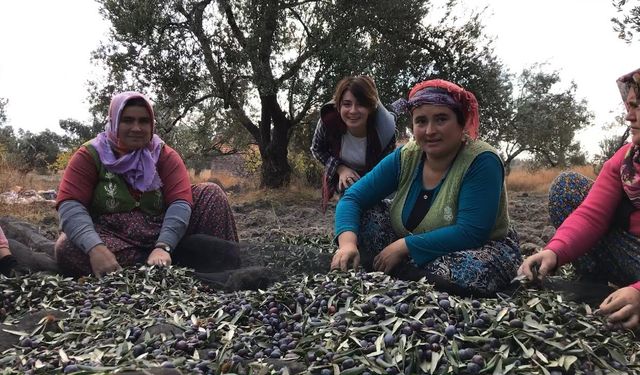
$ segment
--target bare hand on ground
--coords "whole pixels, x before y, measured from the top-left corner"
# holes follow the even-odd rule
[[[360,179],[359,174],[352,169],[344,165],[340,165],[337,170],[339,176],[338,187],[338,191],[344,191],[358,180]]]
[[[359,268],[360,259],[360,255],[358,250],[356,246],[350,245],[345,246],[341,246],[336,252],[332,260],[331,265],[331,269],[339,269],[345,272],[349,267],[349,263],[352,263],[353,270]]]
[[[612,293],[603,301],[599,307],[601,313],[608,316],[608,320],[613,323],[621,323],[624,328],[630,329],[634,329],[640,325],[640,291],[632,287],[625,287],[619,289]]]
[[[172,261],[170,254],[166,251],[160,248],[155,248],[150,254],[147,260],[147,264],[151,265],[166,266],[171,265]]]
[[[89,255],[91,268],[93,272],[96,277],[100,277],[108,273],[122,269],[117,261],[115,256],[103,243],[94,247],[89,251]]]
[[[388,274],[397,266],[401,263],[406,260],[409,255],[409,251],[403,238],[392,243],[383,249],[374,259],[374,270],[383,272]]]
[[[557,267],[557,255],[552,251],[548,249],[545,249],[526,258],[518,270],[518,275],[522,275],[526,276],[528,280],[532,281],[537,280],[541,281],[551,272]]]

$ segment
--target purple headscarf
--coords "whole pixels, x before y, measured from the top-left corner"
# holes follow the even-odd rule
[[[142,192],[152,191],[160,188],[162,184],[156,168],[156,164],[159,158],[164,142],[154,133],[155,127],[154,113],[150,100],[140,93],[128,91],[117,94],[113,96],[110,104],[107,123],[104,131],[91,141],[91,145],[96,149],[102,163],[108,171],[122,176],[131,187]],[[119,156],[113,150],[123,150],[118,139],[118,130],[121,114],[128,100],[143,98],[152,120],[152,136],[146,146],[135,150],[127,150]]]

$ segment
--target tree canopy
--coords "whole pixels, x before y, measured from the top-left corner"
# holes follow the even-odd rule
[[[217,143],[212,134],[224,134],[221,128],[228,128],[226,143],[249,140],[258,145],[262,161],[262,182],[264,186],[277,187],[288,183],[291,170],[287,159],[289,142],[294,131],[301,123],[314,124],[305,118],[324,101],[328,100],[337,81],[345,75],[365,73],[374,76],[385,104],[405,94],[412,84],[420,80],[437,76],[455,81],[477,92],[485,119],[499,120],[509,91],[509,83],[484,34],[478,14],[461,21],[450,13],[455,2],[450,0],[437,16],[436,9],[429,1],[415,0],[396,2],[384,0],[346,1],[245,0],[241,1],[99,0],[102,14],[111,24],[111,38],[94,53],[95,59],[105,65],[108,76],[105,84],[94,83],[92,97],[95,111],[105,113],[109,97],[116,91],[135,88],[152,96],[157,104],[160,133],[169,134],[179,125],[191,128],[196,133],[209,133],[212,145]]]
[[[511,118],[505,122],[505,126],[499,128],[498,138],[504,145],[505,163],[508,167],[513,159],[524,152],[529,152],[540,166],[569,166],[571,160],[584,162],[585,156],[580,150],[579,144],[574,140],[575,132],[580,129],[590,125],[593,115],[588,109],[586,101],[576,97],[576,85],[572,82],[567,88],[562,88],[558,72],[544,72],[539,65],[523,70],[518,79],[516,91],[511,103]]]
[[[7,116],[6,107],[8,103],[7,99],[0,98],[0,156],[1,166],[8,166],[15,170],[25,173],[36,169],[39,173],[46,173],[49,167],[56,159],[61,149],[67,142],[66,137],[53,132],[47,129],[37,134],[19,129],[17,135],[12,126],[6,125]]]
[[[618,17],[611,18],[614,25],[614,29],[618,34],[620,38],[630,43],[637,37],[637,33],[640,32],[640,4],[638,1],[618,0],[613,0],[613,4],[616,8],[619,14]]]

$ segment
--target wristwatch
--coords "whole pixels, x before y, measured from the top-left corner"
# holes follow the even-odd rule
[[[155,246],[155,248],[159,248],[165,251],[170,254],[172,253],[172,250],[170,246],[166,244],[161,243],[157,243]]]

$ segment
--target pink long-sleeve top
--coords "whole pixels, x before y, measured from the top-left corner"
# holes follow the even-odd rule
[[[0,248],[8,247],[8,241],[3,231],[2,232],[2,228],[0,228]]]
[[[564,221],[546,247],[557,254],[559,266],[575,260],[589,251],[605,235],[609,228],[615,212],[624,194],[620,172],[624,156],[633,143],[629,143],[616,152],[604,165],[594,184],[582,204]],[[640,210],[636,210],[631,215],[629,221],[629,233],[640,238]],[[640,280],[630,285],[640,291]]]

